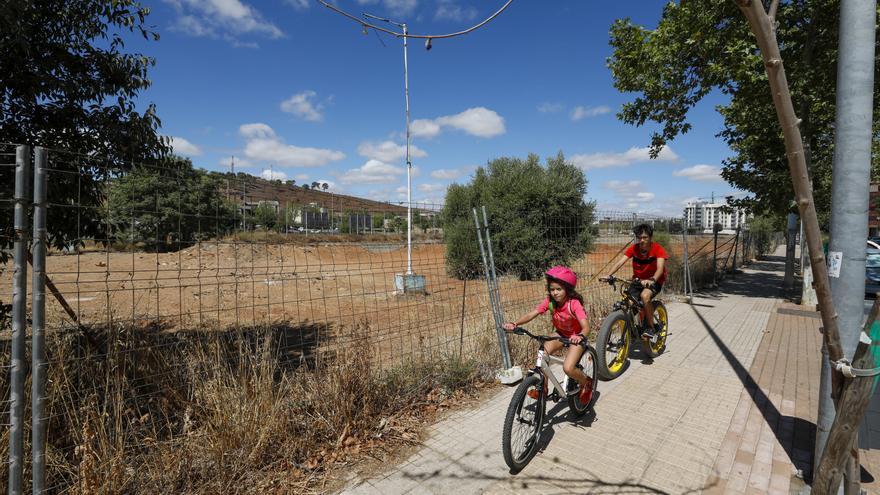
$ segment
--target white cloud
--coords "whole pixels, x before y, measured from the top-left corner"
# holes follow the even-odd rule
[[[237,42],[237,36],[245,34],[258,34],[275,39],[285,36],[283,31],[272,23],[264,18],[257,9],[239,0],[164,0],[177,10],[178,16],[171,28],[176,31],[198,37],[224,38],[232,42]],[[248,46],[252,43],[243,43],[238,46]]]
[[[448,20],[457,22],[474,20],[477,16],[478,12],[476,8],[472,7],[463,7],[459,5],[453,0],[439,0],[437,9],[435,13],[435,20]]]
[[[559,103],[544,102],[537,107],[537,110],[542,113],[555,113],[561,111],[563,108],[563,104]]]
[[[437,136],[441,131],[440,125],[429,119],[418,119],[411,122],[410,130],[413,137],[418,137],[431,138]]]
[[[309,175],[305,174],[297,174],[293,176],[294,179],[300,182],[308,181],[310,177]]]
[[[630,181],[611,180],[604,183],[604,187],[615,194],[627,209],[644,209],[655,197],[654,193],[642,190],[642,186],[641,182],[636,180]]]
[[[234,160],[234,166],[237,168],[241,168],[252,167],[253,165],[250,161],[236,157]],[[231,157],[220,158],[219,164],[229,170],[231,163],[233,163],[233,158]]]
[[[281,171],[274,171],[271,169],[264,169],[259,176],[266,180],[287,180],[287,174]]]
[[[463,172],[457,169],[438,169],[431,172],[430,175],[433,178],[441,180],[452,180],[457,178],[462,175]]]
[[[578,106],[572,109],[570,116],[572,121],[578,121],[588,117],[592,117],[610,113],[611,109],[607,106],[591,107]]]
[[[308,121],[318,122],[323,120],[323,115],[321,112],[324,106],[313,102],[317,94],[311,90],[307,90],[292,96],[280,104],[281,111],[291,113]]]
[[[387,12],[387,13],[399,16],[402,15],[408,15],[412,14],[418,4],[418,0],[381,0],[383,7]],[[371,5],[380,3],[380,0],[357,0],[358,3],[362,5]]]
[[[430,183],[424,183],[417,186],[418,191],[426,193],[445,192],[448,186],[444,184]]]
[[[307,10],[310,6],[310,0],[285,0],[285,2],[293,7],[297,10]]]
[[[339,175],[339,180],[344,184],[350,184],[354,183],[363,184],[374,184],[393,183],[399,180],[399,177],[407,172],[404,167],[397,167],[377,160],[371,159],[362,166],[357,168],[351,169]]]
[[[673,176],[684,177],[695,181],[710,182],[715,182],[722,181],[721,175],[721,170],[719,167],[705,164],[699,164],[686,168],[677,170],[673,172]]]
[[[478,137],[494,137],[505,133],[506,131],[503,118],[494,111],[481,107],[467,109],[459,114],[437,118],[436,123],[442,126],[446,126],[455,128]]]
[[[240,127],[239,131],[242,136],[246,138],[268,138],[275,137],[274,130],[266,124],[262,123],[252,123],[250,124],[244,124]]]
[[[474,107],[454,115],[442,116],[435,119],[419,119],[411,122],[411,131],[413,136],[430,138],[439,134],[442,128],[451,128],[463,131],[474,136],[488,138],[506,133],[504,119],[494,111],[483,107]]]
[[[633,147],[623,153],[605,152],[573,155],[567,160],[575,165],[585,170],[600,168],[619,167],[623,167],[628,166],[634,163],[650,161],[649,148],[647,147],[641,148]],[[678,156],[668,145],[660,151],[658,157],[654,160],[658,161],[675,162],[679,160]]]
[[[185,156],[198,156],[202,154],[200,147],[181,137],[171,136],[171,146],[175,154]]]
[[[330,162],[345,159],[345,154],[340,151],[307,147],[300,147],[284,143],[275,133],[273,129],[267,125],[262,123],[240,125],[240,134],[247,139],[244,151],[245,156],[253,160],[271,162],[281,166],[300,167],[315,167],[324,165]]]
[[[364,141],[358,147],[358,152],[361,156],[387,163],[394,162],[405,158],[406,153],[406,149],[405,145],[398,144],[392,141],[386,141],[379,143]],[[417,147],[417,146],[410,144],[410,156],[417,158],[426,157],[427,153]]]

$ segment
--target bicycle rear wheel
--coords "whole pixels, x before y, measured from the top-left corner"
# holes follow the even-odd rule
[[[532,374],[524,379],[513,395],[505,417],[502,439],[502,448],[505,461],[512,471],[517,472],[524,468],[536,452],[544,415],[546,400],[543,388],[543,377],[537,374]]]
[[[576,416],[581,416],[592,407],[596,397],[597,379],[597,364],[596,351],[591,347],[587,347],[580,360],[578,366],[588,379],[587,387],[588,391],[581,401],[582,395],[580,390],[575,394],[568,396],[568,403],[571,413]]]

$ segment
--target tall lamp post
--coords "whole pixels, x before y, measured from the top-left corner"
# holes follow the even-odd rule
[[[424,276],[414,274],[412,268],[412,205],[411,182],[412,166],[410,152],[410,118],[408,80],[408,62],[407,51],[409,38],[424,39],[426,50],[432,49],[432,40],[455,37],[467,34],[481,27],[502,13],[514,0],[507,0],[499,9],[482,21],[466,29],[450,33],[432,35],[416,34],[410,34],[406,24],[369,14],[364,13],[362,17],[387,23],[401,28],[403,32],[398,32],[375,25],[357,17],[324,0],[317,0],[323,6],[360,24],[365,34],[368,28],[383,32],[393,36],[403,38],[404,58],[405,103],[406,125],[406,155],[407,181],[407,262],[406,273],[395,275],[395,283],[398,293],[417,292],[425,292],[425,281]]]
[[[407,266],[405,275],[409,276],[413,275],[412,266],[412,205],[411,184],[412,166],[410,152],[410,144],[411,140],[410,127],[410,109],[408,83],[408,33],[407,24],[393,21],[392,20],[365,13],[364,17],[392,24],[402,29],[404,64],[405,113],[405,132],[406,136],[405,151],[405,159],[407,174]],[[397,288],[406,291],[407,285],[405,280],[403,285]],[[430,49],[430,42],[425,45]]]

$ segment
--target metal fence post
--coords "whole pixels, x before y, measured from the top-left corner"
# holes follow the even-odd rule
[[[738,226],[736,232],[733,249],[732,272],[736,272],[737,251],[740,238],[740,226]]]
[[[712,276],[713,286],[717,284],[717,244],[719,228],[719,224],[715,224],[713,227],[713,253]]]
[[[16,159],[14,201],[14,259],[12,309],[12,333],[11,350],[10,395],[9,463],[8,494],[22,494],[24,422],[24,410],[25,400],[24,387],[27,370],[25,358],[27,315],[27,257],[29,240],[27,220],[30,195],[29,189],[30,161],[31,157],[30,148],[22,145],[16,147]]]
[[[688,242],[687,233],[688,227],[687,220],[685,219],[682,230],[683,248],[683,292],[686,297],[690,297],[689,286],[689,275]]]
[[[496,328],[496,332],[499,342],[504,368],[509,369],[511,365],[506,336],[502,327],[503,323],[495,302],[494,289],[491,278],[492,278],[491,272],[483,243],[481,229],[477,209],[473,207],[473,213],[477,232],[477,236],[482,258],[486,277],[489,299]]]
[[[33,243],[32,316],[32,426],[31,436],[32,454],[32,482],[33,494],[38,495],[45,492],[46,470],[45,455],[46,437],[44,405],[46,390],[45,316],[45,265],[47,248],[46,243],[46,191],[47,183],[46,172],[48,151],[42,147],[36,147],[34,165],[34,185]]]

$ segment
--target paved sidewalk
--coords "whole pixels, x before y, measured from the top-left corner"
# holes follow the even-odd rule
[[[667,352],[649,364],[632,359],[630,368],[617,380],[600,383],[595,415],[571,421],[562,402],[548,411],[548,424],[541,441],[542,447],[522,473],[510,474],[501,456],[501,425],[513,388],[504,388],[479,407],[458,412],[432,427],[420,451],[378,477],[353,481],[343,492],[357,494],[442,493],[706,493],[786,493],[803,485],[795,474],[809,466],[814,432],[820,337],[816,315],[778,299],[782,278],[782,264],[771,261],[755,264],[724,283],[719,292],[696,297],[692,304],[669,303],[670,333]],[[877,443],[880,432],[866,429],[867,441]]]

